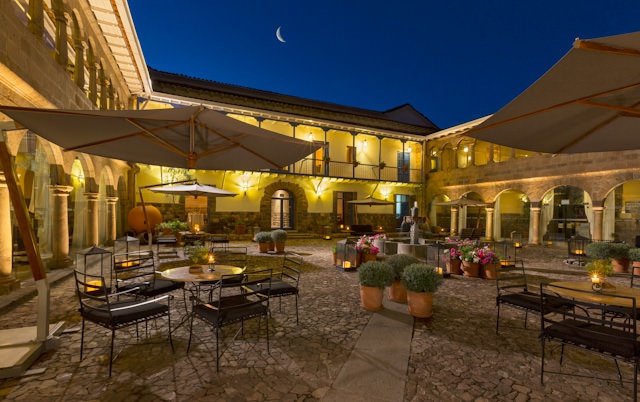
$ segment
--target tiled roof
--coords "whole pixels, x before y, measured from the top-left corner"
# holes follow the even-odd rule
[[[358,125],[367,127],[423,136],[436,132],[440,129],[426,117],[407,104],[382,112],[346,106],[250,88],[190,77],[182,75],[158,71],[148,67],[154,91],[173,95],[181,96],[280,113],[292,114],[311,119],[324,119],[346,124]]]

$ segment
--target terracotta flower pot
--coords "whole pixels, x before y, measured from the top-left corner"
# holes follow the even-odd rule
[[[480,265],[481,264],[472,262],[462,261],[462,268],[464,272],[464,276],[471,277],[478,277],[479,275],[479,271]]]
[[[375,261],[377,260],[377,256],[376,254],[364,253],[363,252],[363,257],[362,261],[364,262],[371,261]]]
[[[432,316],[432,310],[434,293],[418,293],[407,290],[407,294],[408,310],[411,315],[415,317],[422,318],[428,318]]]
[[[492,263],[488,264],[483,264],[484,270],[484,278],[487,279],[493,280],[494,279],[498,279],[500,276],[500,264],[498,263]]]
[[[391,301],[399,303],[407,303],[407,291],[405,287],[400,280],[395,280],[392,284],[388,289],[388,297]]]
[[[629,269],[629,260],[627,259],[612,259],[613,271],[616,273],[627,273]]]
[[[448,272],[452,274],[458,275],[462,275],[463,273],[461,269],[461,265],[462,261],[458,259],[451,259],[446,262],[446,267]]]
[[[360,285],[361,307],[366,310],[371,311],[378,311],[383,309],[383,289],[376,287],[364,286]]]
[[[285,249],[285,242],[275,242],[275,250],[279,253],[283,253]]]
[[[632,263],[633,269],[633,275],[640,275],[640,261],[635,261]]]
[[[264,253],[268,252],[269,248],[269,243],[258,243],[259,247],[259,251],[260,253]]]

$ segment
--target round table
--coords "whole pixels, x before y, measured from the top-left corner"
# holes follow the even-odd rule
[[[560,286],[562,288],[550,287],[551,290],[565,297],[577,298],[586,301],[598,303],[619,305],[623,307],[632,307],[632,302],[628,299],[615,298],[615,296],[620,296],[634,298],[636,302],[636,306],[640,306],[640,288],[633,288],[626,286],[605,287],[601,292],[592,291],[592,281],[560,281],[558,282],[551,282],[550,285]]]
[[[190,272],[190,266],[184,266],[168,269],[160,272],[160,275],[165,279],[178,282],[191,282],[195,283],[204,282],[211,282],[220,280],[222,275],[236,275],[244,272],[244,268],[228,265],[221,265],[215,264],[213,271],[209,271],[209,265],[204,264],[202,267],[202,272]]]

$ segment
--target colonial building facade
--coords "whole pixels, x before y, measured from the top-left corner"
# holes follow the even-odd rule
[[[481,119],[442,131],[409,104],[381,112],[361,109],[183,76],[178,72],[157,71],[146,65],[126,0],[9,0],[0,2],[0,105],[69,109],[147,109],[203,105],[237,119],[286,136],[324,143],[323,148],[282,169],[263,171],[198,171],[129,163],[76,152],[68,152],[17,125],[7,117],[0,118],[3,138],[12,156],[14,170],[28,206],[41,254],[51,269],[71,264],[76,251],[94,244],[107,246],[130,229],[129,212],[143,200],[159,208],[165,219],[176,218],[201,223],[210,231],[233,230],[237,227],[282,228],[301,232],[340,231],[355,223],[368,224],[393,232],[415,201],[426,218],[433,232],[456,234],[466,227],[481,228],[489,239],[509,238],[515,234],[530,242],[563,241],[572,236],[633,241],[638,229],[640,206],[638,152],[573,155],[542,155],[482,142],[464,136]],[[0,180],[0,289],[7,291],[17,286],[21,240],[12,215],[3,173]],[[180,199],[138,190],[142,187],[184,179],[193,178],[239,194],[233,198],[200,200]],[[350,201],[367,197],[389,200],[393,205],[356,208]],[[483,205],[465,207],[438,205],[464,196]]]

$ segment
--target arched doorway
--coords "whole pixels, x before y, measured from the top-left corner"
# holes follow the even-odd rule
[[[272,194],[271,201],[271,212],[270,217],[271,225],[271,229],[294,229],[294,224],[293,220],[294,212],[294,198],[288,190],[279,189]]]

